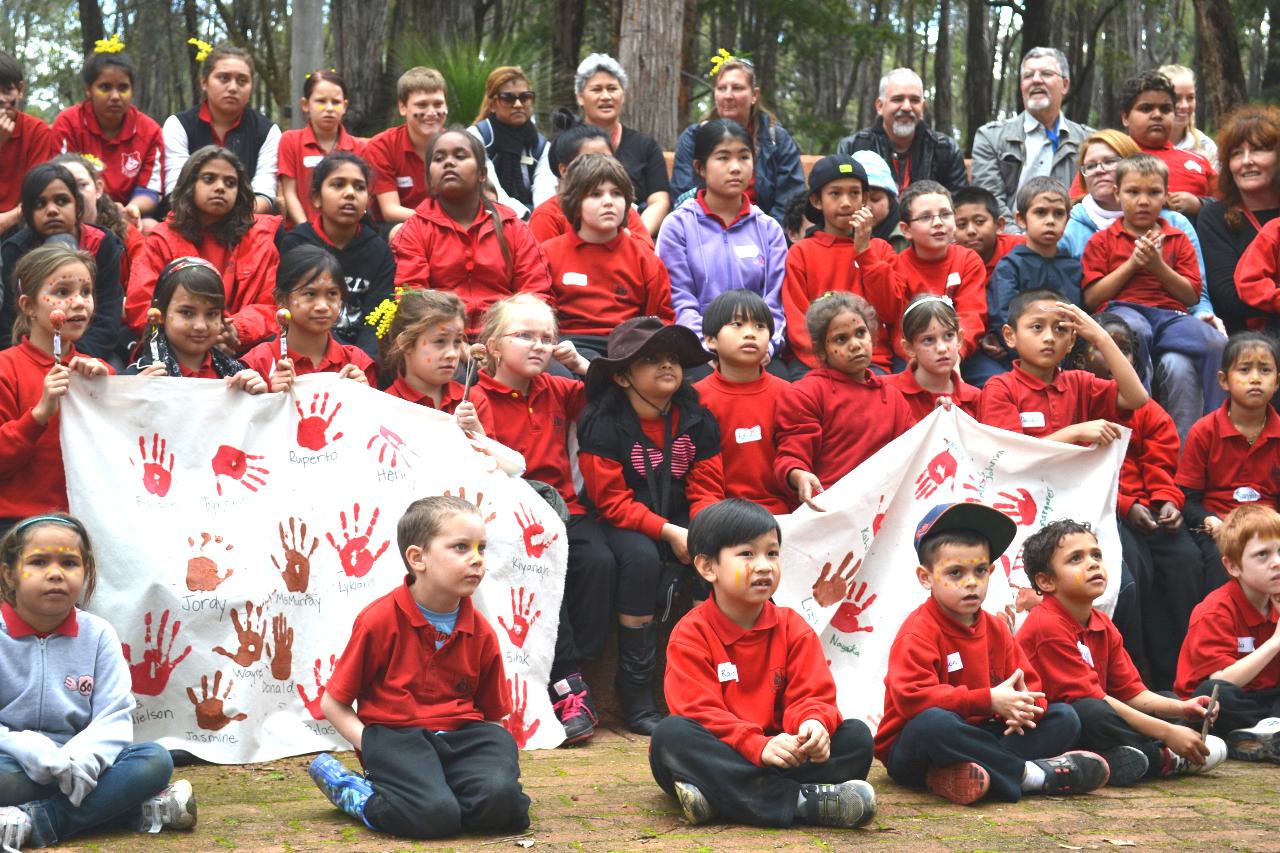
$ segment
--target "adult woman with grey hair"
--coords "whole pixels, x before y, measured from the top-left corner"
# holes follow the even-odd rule
[[[576,101],[582,108],[586,123],[599,127],[609,134],[615,157],[624,165],[635,191],[635,205],[650,234],[655,235],[671,207],[671,196],[667,170],[661,146],[650,135],[621,125],[621,114],[625,104],[628,79],[625,71],[617,61],[607,54],[596,53],[588,56],[578,66],[575,76]]]

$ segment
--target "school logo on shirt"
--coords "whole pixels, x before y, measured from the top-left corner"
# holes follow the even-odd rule
[[[89,696],[93,693],[94,680],[94,676],[90,675],[84,675],[80,676],[67,676],[64,681],[65,688],[82,696]]]
[[[784,668],[779,667],[772,670],[772,689],[774,693],[782,692],[786,687],[787,679]]]
[[[1188,170],[1203,174],[1203,169],[1197,161],[1193,159],[1189,159],[1184,163],[1184,167]]]
[[[947,669],[948,673],[955,672],[963,669],[963,663],[959,652],[950,652],[947,657]]]
[[[454,685],[455,695],[462,696],[474,695],[476,688],[476,683],[473,679],[466,677],[461,677]]]
[[[1238,637],[1237,640],[1238,653],[1243,654],[1248,654],[1255,651],[1255,639],[1251,636],[1247,636],[1245,637]]]

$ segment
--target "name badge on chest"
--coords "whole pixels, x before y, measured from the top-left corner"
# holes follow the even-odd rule
[[[963,669],[963,663],[959,652],[953,652],[948,654],[947,659],[947,669],[948,673],[955,672]]]
[[[1082,641],[1078,641],[1077,644],[1078,649],[1085,663],[1093,669],[1095,665],[1090,648]]]
[[[1238,637],[1237,640],[1238,653],[1244,654],[1248,654],[1255,651],[1255,639],[1251,636],[1247,636],[1245,637]]]
[[[1046,423],[1044,412],[1023,412],[1019,414],[1021,426],[1025,429],[1041,429],[1045,427]]]
[[[735,663],[730,662],[724,662],[717,665],[717,675],[719,682],[724,683],[730,681],[738,681],[738,674]]]
[[[757,425],[749,428],[737,428],[735,431],[735,439],[738,444],[742,444],[760,441],[762,440],[762,429],[761,425]]]

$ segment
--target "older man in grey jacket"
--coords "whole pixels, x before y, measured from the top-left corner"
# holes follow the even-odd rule
[[[1061,105],[1071,85],[1067,57],[1056,48],[1036,47],[1028,51],[1021,62],[1020,85],[1024,111],[1012,119],[987,123],[977,131],[972,148],[972,182],[990,190],[998,199],[1009,230],[1018,230],[1014,224],[1014,202],[1018,188],[1029,178],[1046,175],[1057,179],[1069,187],[1074,178],[1081,144],[1093,129],[1069,120],[1061,112]]]

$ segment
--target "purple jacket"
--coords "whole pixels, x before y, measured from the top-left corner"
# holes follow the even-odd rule
[[[726,230],[717,219],[707,214],[696,197],[682,204],[663,221],[656,243],[656,252],[666,266],[670,276],[672,303],[677,322],[691,329],[702,339],[702,316],[706,307],[722,292],[745,288],[759,294],[769,306],[775,326],[770,353],[779,352],[785,337],[785,318],[781,302],[787,248],[783,229],[753,203],[749,212]]]

